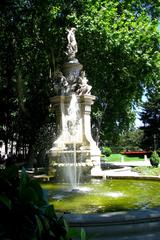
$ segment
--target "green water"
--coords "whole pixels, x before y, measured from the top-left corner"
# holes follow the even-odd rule
[[[43,189],[47,190],[50,203],[53,204],[57,212],[83,213],[101,213],[117,211],[121,211],[135,209],[144,209],[158,207],[160,206],[160,181],[140,180],[123,180],[119,179],[117,180],[107,180],[105,181],[95,180],[90,184],[87,183],[80,186],[80,191],[72,192],[67,184],[56,184],[52,183],[46,184],[42,184]]]

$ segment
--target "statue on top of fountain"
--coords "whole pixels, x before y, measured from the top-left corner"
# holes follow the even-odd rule
[[[78,52],[78,48],[76,40],[75,35],[76,28],[72,27],[73,28],[67,29],[67,34],[68,32],[67,38],[68,42],[66,55],[68,56],[68,60],[71,62],[77,60],[75,57],[77,52]]]
[[[88,80],[86,77],[85,72],[83,69],[83,65],[81,65],[76,57],[76,53],[78,52],[78,48],[76,40],[75,35],[76,28],[71,27],[73,28],[68,29],[67,32],[67,38],[68,42],[66,54],[68,58],[68,61],[64,63],[62,67],[62,71],[59,70],[55,72],[54,81],[54,88],[56,95],[63,95],[68,96],[73,94],[71,93],[75,93],[77,95],[90,95],[91,93],[92,86],[88,85]]]
[[[88,85],[88,79],[86,78],[85,71],[82,70],[80,73],[79,77],[77,78],[71,74],[68,78],[64,77],[62,72],[60,71],[57,72],[55,80],[54,88],[57,95],[70,95],[73,93],[74,93],[80,96],[85,94],[90,95],[91,93],[92,86],[90,85]]]

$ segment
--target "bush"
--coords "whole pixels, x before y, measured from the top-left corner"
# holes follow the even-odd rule
[[[108,147],[103,147],[102,149],[102,153],[107,157],[108,157],[112,154],[112,150]]]
[[[151,156],[150,158],[150,162],[153,167],[158,167],[160,159],[158,153],[155,151],[154,151]]]
[[[159,148],[156,150],[159,156],[160,156],[160,148]]]
[[[71,240],[68,228],[63,217],[58,217],[55,212],[53,206],[48,204],[48,202],[40,185],[36,180],[30,178],[23,169],[19,177],[18,169],[14,166],[11,166],[5,169],[0,170],[0,239],[19,240],[65,240]],[[84,237],[83,230],[82,232]]]

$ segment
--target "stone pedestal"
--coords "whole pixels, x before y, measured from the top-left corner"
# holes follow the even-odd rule
[[[68,114],[68,110],[71,99],[71,96],[56,96],[51,98],[50,101],[52,105],[52,107],[56,112],[57,119],[58,135],[59,136],[53,144],[53,146],[49,151],[48,155],[51,161],[55,158],[58,163],[59,161],[60,155],[72,149],[71,146],[74,142],[76,146],[76,151],[80,153],[85,153],[82,155],[84,155],[86,159],[82,159],[84,163],[89,164],[93,166],[100,166],[100,151],[92,137],[91,132],[91,120],[90,116],[91,112],[91,106],[94,102],[95,100],[95,96],[89,95],[84,95],[80,96],[77,96],[78,103],[79,107],[78,121],[76,134],[73,137],[72,135],[68,130],[67,122]]]

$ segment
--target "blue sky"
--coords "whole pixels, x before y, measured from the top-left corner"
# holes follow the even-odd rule
[[[136,117],[137,115],[135,122],[135,127],[137,128],[143,125],[142,122],[137,118],[139,117],[137,113]]]
[[[141,121],[139,120],[139,116],[138,112],[142,111],[140,110],[142,109],[138,108],[136,110],[136,116],[135,125],[137,128],[143,125]],[[142,95],[142,100],[143,102],[147,101],[147,99],[145,95],[145,92],[143,96]]]

